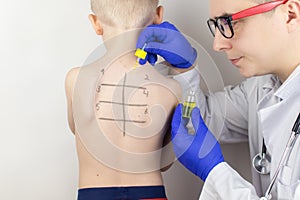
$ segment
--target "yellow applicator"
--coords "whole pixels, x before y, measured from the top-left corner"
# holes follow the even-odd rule
[[[137,59],[135,65],[133,66],[134,70],[139,64],[140,59],[145,59],[147,54],[146,50],[145,52],[144,50],[147,44],[148,43],[145,43],[142,48],[143,49],[138,48],[135,53],[135,56],[137,56]]]

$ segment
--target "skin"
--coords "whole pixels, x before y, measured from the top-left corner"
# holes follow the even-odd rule
[[[224,52],[233,65],[238,68],[241,75],[245,77],[249,77],[270,74],[276,74],[283,83],[292,72],[300,63],[300,45],[294,45],[300,43],[300,0],[290,0],[285,4],[278,7],[272,12],[269,13],[259,14],[238,20],[234,24],[234,37],[230,39],[225,39],[217,29],[213,45],[214,50],[218,52]],[[257,3],[251,0],[235,1],[237,0],[228,0],[224,1],[220,0],[210,0],[210,18],[221,16],[225,14],[233,14],[247,8],[257,5]]]

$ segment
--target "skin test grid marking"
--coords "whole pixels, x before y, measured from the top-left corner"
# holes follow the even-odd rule
[[[109,104],[122,105],[123,115],[123,119],[115,119],[102,117],[98,118],[99,120],[112,121],[118,121],[123,122],[123,136],[125,136],[126,130],[126,124],[127,122],[140,123],[146,123],[146,121],[138,120],[132,120],[126,119],[125,112],[125,108],[128,107],[147,107],[149,105],[147,104],[131,104],[125,103],[125,92],[126,88],[132,88],[140,90],[143,90],[143,94],[146,95],[147,98],[149,94],[149,91],[145,91],[148,89],[144,87],[143,87],[128,85],[126,85],[126,82],[127,74],[125,73],[123,84],[114,84],[104,83],[99,85],[96,91],[99,93],[100,93],[101,89],[101,87],[122,87],[122,102],[106,101],[99,101],[96,105],[96,110],[99,111],[100,109],[100,104]],[[148,109],[146,108],[146,110],[144,114],[148,114]]]

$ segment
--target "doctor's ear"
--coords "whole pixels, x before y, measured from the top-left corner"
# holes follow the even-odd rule
[[[96,15],[92,14],[91,13],[88,17],[97,35],[103,35],[103,26],[102,28],[101,24]]]
[[[291,0],[287,2],[287,8],[288,14],[287,27],[289,32],[291,32],[295,31],[295,30],[300,28],[300,0]]]
[[[162,23],[163,17],[163,13],[164,11],[163,6],[159,6],[158,8],[157,6],[156,13],[153,23],[154,24],[158,24]]]

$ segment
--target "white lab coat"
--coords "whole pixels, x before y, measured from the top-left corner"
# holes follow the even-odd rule
[[[249,142],[250,153],[251,159],[262,150],[262,139],[264,138],[268,152],[272,158],[270,175],[259,175],[256,171],[252,170],[253,186],[245,180],[226,163],[222,163],[215,167],[206,179],[200,198],[200,200],[220,199],[225,200],[257,199],[264,194],[273,176],[290,135],[292,127],[300,111],[300,66],[298,66],[286,81],[282,85],[276,76],[270,75],[250,78],[246,80],[239,85],[234,87],[230,86],[226,87],[223,91],[211,94],[204,94],[199,90],[200,77],[196,69],[180,75],[174,78],[181,82],[184,91],[189,91],[188,87],[198,91],[198,100],[197,104],[200,108],[202,115],[212,131],[221,143],[245,141]],[[276,183],[272,192],[273,199],[300,200],[300,139],[298,138],[287,162],[279,174],[278,180]]]

